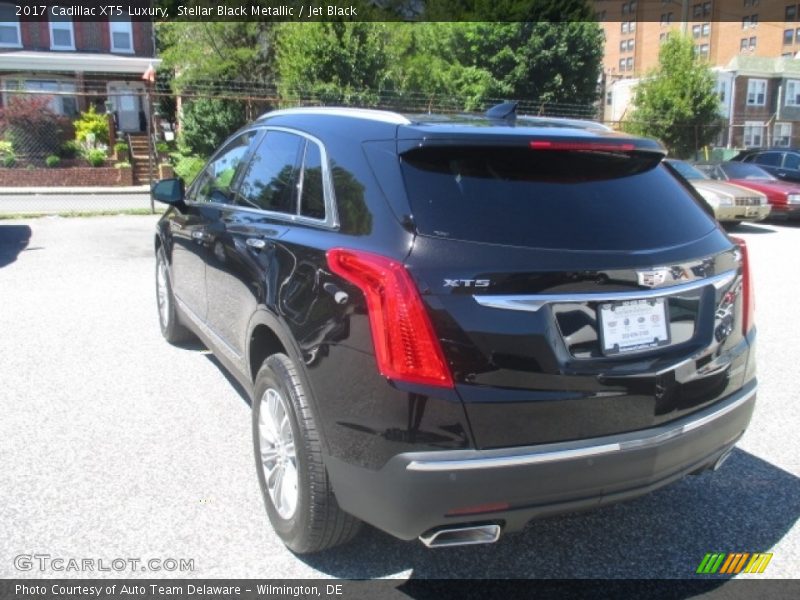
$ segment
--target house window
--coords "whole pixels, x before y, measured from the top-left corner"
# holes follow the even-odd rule
[[[669,13],[665,13],[661,14],[661,21],[660,21],[662,26],[672,23],[673,17],[673,13],[671,12],[667,12]]]
[[[800,43],[800,28],[797,28],[795,31],[795,43]]]
[[[625,52],[627,47],[627,44],[626,40],[622,40],[621,42],[620,40],[620,52]]]
[[[763,122],[746,121],[744,127],[744,137],[743,142],[746,147],[758,147],[762,145],[764,125]]]
[[[698,18],[702,16],[702,5],[700,4],[696,4],[694,5],[693,6],[693,17]]]
[[[707,38],[710,34],[710,24],[705,22],[702,26],[702,36]]]
[[[709,52],[709,44],[700,44],[695,47],[697,53],[699,57],[704,58],[708,58]]]
[[[703,8],[702,12],[703,16],[709,16],[711,13],[711,3],[712,2],[708,1],[703,3]]]
[[[16,16],[14,6],[10,5],[0,5],[0,47],[13,48],[21,47],[21,37],[19,20]]]
[[[748,50],[749,46],[749,39],[747,38],[742,38],[740,41],[740,51]]]
[[[794,41],[794,37],[795,33],[793,29],[786,29],[788,30],[784,30],[783,40],[783,44],[786,45],[791,45]]]
[[[23,80],[8,78],[3,80],[2,85],[4,91],[3,96],[3,101],[6,105],[11,98],[21,96],[23,91],[38,92],[35,97],[47,96],[48,91],[54,93],[49,98],[49,107],[54,113],[70,116],[78,115],[77,100],[75,96],[65,95],[70,92],[75,93],[76,87],[73,82],[61,80],[47,80],[31,79]]]
[[[664,32],[666,33],[661,33],[659,37],[659,43],[662,44],[669,39],[670,35],[670,32]]]
[[[132,53],[134,50],[133,45],[132,24],[130,19],[115,18],[109,22],[110,32],[111,48],[111,52]]]
[[[765,106],[766,90],[766,80],[760,79],[749,79],[748,81],[746,105],[751,106]]]
[[[632,51],[634,50],[635,44],[635,40],[633,39],[629,39],[627,42],[627,51],[631,52]]]
[[[626,70],[625,65],[625,60],[624,58],[619,60],[619,71],[621,72]]]
[[[800,80],[788,80],[786,86],[786,91],[785,106],[800,106]]]
[[[726,94],[727,86],[725,80],[718,80],[716,84],[716,90],[720,103],[724,103],[726,99]]]
[[[750,50],[754,50],[756,47],[757,38],[754,36],[749,38],[749,44]]]
[[[790,22],[795,21],[797,14],[797,5],[790,5],[785,7],[785,21]]]
[[[694,25],[692,28],[692,34],[694,38],[698,38],[701,37],[701,26],[699,25]]]
[[[773,142],[775,146],[784,147],[790,146],[791,139],[792,125],[791,123],[783,123],[779,122],[775,124],[773,132]]]
[[[58,16],[51,16],[49,23],[51,46],[51,50],[75,50],[74,44],[73,25],[71,18]]]
[[[629,31],[630,33],[634,33],[636,30],[636,22],[632,21],[630,22],[629,23]]]
[[[633,70],[634,66],[633,63],[633,59],[632,57],[628,57],[626,60],[626,70]]]

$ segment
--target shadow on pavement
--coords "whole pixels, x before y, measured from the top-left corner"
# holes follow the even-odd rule
[[[16,260],[19,254],[27,248],[32,234],[31,228],[26,225],[0,225],[0,268],[8,265]]]
[[[428,550],[418,542],[401,542],[368,526],[350,545],[315,555],[297,557],[314,568],[336,577],[362,579],[406,573],[410,580],[456,578],[474,579],[535,578],[683,578],[695,580],[695,571],[707,552],[768,552],[791,528],[800,515],[800,479],[744,451],[736,449],[720,471],[690,477],[642,498],[593,511],[534,521],[521,533],[501,538],[497,544],[446,549]],[[718,584],[724,583],[728,576],[712,576]]]

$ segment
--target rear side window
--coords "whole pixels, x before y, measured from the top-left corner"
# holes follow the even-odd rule
[[[754,163],[770,166],[780,166],[782,161],[782,154],[777,152],[768,152],[766,153],[758,154],[754,159]]]
[[[669,172],[650,157],[604,152],[562,151],[537,151],[526,148],[490,147],[439,147],[414,150],[402,156],[402,168],[411,207],[418,230],[425,235],[497,244],[555,249],[628,251],[675,245],[695,240],[709,233],[716,225],[690,193]]]
[[[299,136],[280,131],[268,131],[253,155],[239,189],[239,203],[258,209],[292,214],[296,213],[297,199],[297,168],[301,152],[306,141]]]

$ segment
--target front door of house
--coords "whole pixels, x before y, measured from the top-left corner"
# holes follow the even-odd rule
[[[117,119],[117,126],[120,131],[129,132],[137,132],[142,131],[143,113],[145,109],[144,97],[145,89],[143,84],[136,82],[110,83],[108,87],[109,97]]]

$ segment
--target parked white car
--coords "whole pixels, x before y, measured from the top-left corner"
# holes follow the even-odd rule
[[[735,224],[744,221],[756,222],[765,219],[770,213],[771,208],[766,195],[760,192],[731,183],[712,179],[707,175],[693,166],[683,161],[669,158],[667,162],[697,190],[714,210],[714,214],[718,221]]]

